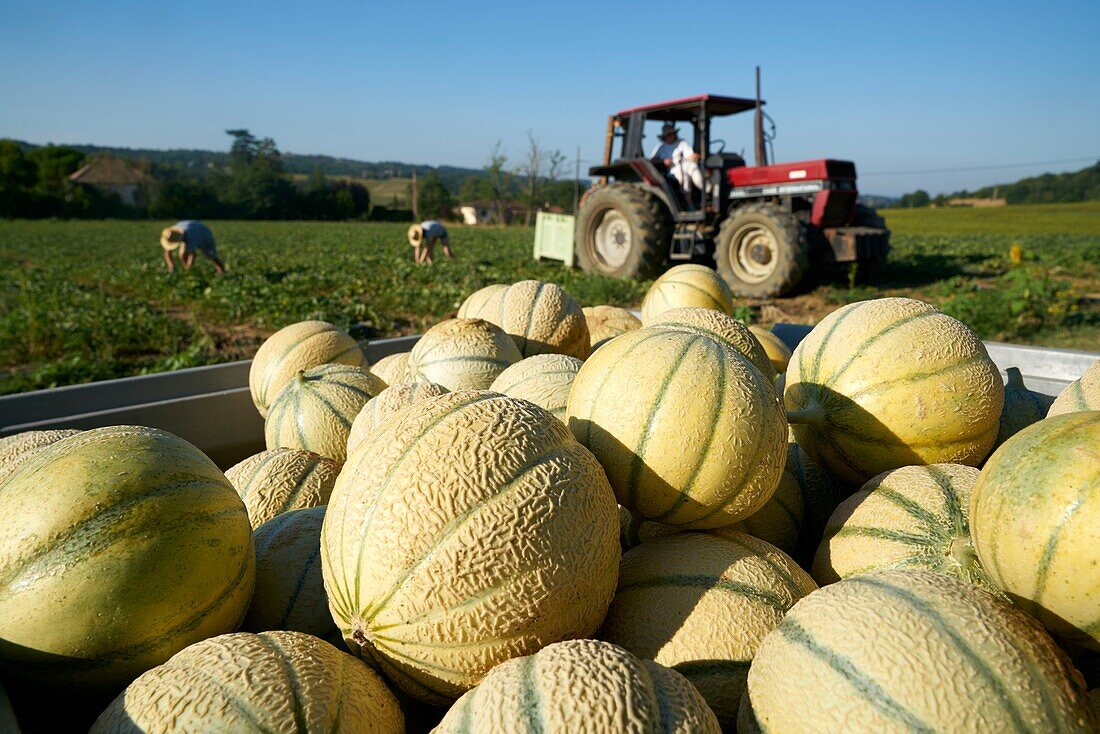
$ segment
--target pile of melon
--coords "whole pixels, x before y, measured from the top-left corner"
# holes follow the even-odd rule
[[[1100,723],[1088,690],[1100,686],[1100,409],[1095,366],[1053,406],[1011,374],[1007,386],[978,338],[963,324],[922,302],[890,297],[847,305],[823,319],[792,353],[782,341],[733,317],[733,300],[723,281],[707,268],[681,265],[654,282],[638,317],[613,305],[582,306],[556,284],[533,281],[488,286],[471,294],[453,317],[430,328],[410,351],[368,364],[360,345],[334,325],[314,320],[288,326],[265,341],[252,364],[249,387],[265,423],[266,450],[222,471],[193,445],[160,430],[131,426],[22,434],[0,441],[0,721],[5,732],[17,726],[8,699],[26,731],[238,732],[1092,732]]]

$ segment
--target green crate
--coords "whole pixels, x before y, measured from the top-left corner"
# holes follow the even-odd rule
[[[534,256],[535,260],[550,259],[562,261],[566,267],[574,267],[574,249],[573,245],[574,229],[574,216],[569,215],[538,212],[536,219],[534,249]]]

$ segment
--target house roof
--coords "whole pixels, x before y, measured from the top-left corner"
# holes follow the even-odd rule
[[[76,183],[107,185],[119,185],[140,184],[148,181],[148,176],[133,163],[128,161],[105,155],[96,158],[69,176],[69,180]]]

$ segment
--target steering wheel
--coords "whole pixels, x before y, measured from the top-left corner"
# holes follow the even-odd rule
[[[710,152],[713,154],[719,154],[723,153],[725,149],[726,143],[723,139],[711,139],[710,144],[712,149]],[[713,146],[720,145],[719,150],[713,150]]]

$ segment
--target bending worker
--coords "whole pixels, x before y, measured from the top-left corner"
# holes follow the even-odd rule
[[[679,138],[677,129],[673,123],[665,122],[661,129],[660,137],[662,142],[655,147],[650,157],[663,163],[687,194],[693,190],[703,191],[704,185],[702,172],[698,162],[700,155],[694,152],[690,144]]]
[[[414,262],[432,264],[434,259],[433,254],[434,246],[437,241],[441,242],[444,254],[450,259],[455,259],[450,247],[448,232],[442,223],[434,220],[429,220],[410,226],[407,234],[409,242],[414,248]]]
[[[190,268],[194,262],[196,252],[200,252],[213,261],[217,273],[224,273],[226,269],[217,253],[215,241],[211,230],[199,221],[185,220],[163,230],[160,238],[164,259],[170,273],[175,270],[171,255],[172,251],[176,251],[185,270]]]

